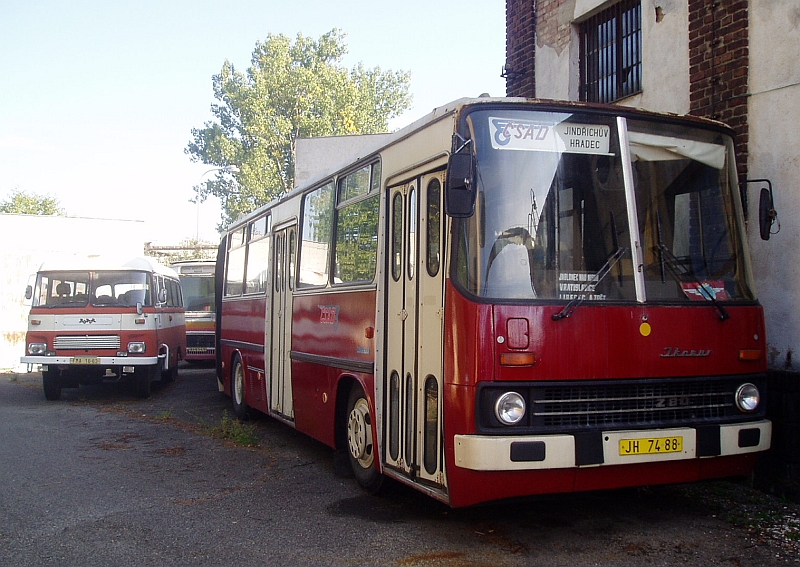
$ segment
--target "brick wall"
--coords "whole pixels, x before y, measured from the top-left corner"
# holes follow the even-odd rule
[[[506,96],[512,96],[535,97],[535,56],[536,28],[535,0],[506,0]]]
[[[774,370],[769,373],[767,388],[767,417],[772,421],[773,429],[772,445],[770,450],[759,458],[754,479],[756,487],[800,503],[800,382],[797,372],[780,371]]]
[[[748,32],[748,0],[688,0],[689,15],[690,85],[690,114],[721,120],[732,127],[736,133],[737,164],[740,182],[747,178],[747,149],[748,143],[747,102],[749,63]]]

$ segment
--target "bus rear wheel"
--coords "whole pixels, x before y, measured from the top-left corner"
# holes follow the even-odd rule
[[[346,423],[348,455],[351,467],[358,484],[372,494],[379,492],[383,484],[384,476],[378,471],[372,425],[373,420],[368,401],[361,386],[354,386],[351,390],[349,396]]]
[[[235,416],[240,420],[246,420],[249,415],[249,408],[246,401],[245,388],[245,380],[243,366],[241,359],[238,355],[234,360],[232,375],[231,394]]]
[[[48,370],[43,370],[42,373],[44,394],[46,399],[50,401],[60,400],[62,385],[61,379],[56,371]]]

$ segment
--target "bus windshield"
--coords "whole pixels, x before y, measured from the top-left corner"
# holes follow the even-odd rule
[[[37,274],[36,287],[33,299],[33,306],[45,307],[82,308],[88,306],[103,307],[112,306],[133,307],[140,303],[144,306],[152,306],[149,274],[144,271],[121,271],[83,272],[79,271],[59,272],[46,272]]]
[[[180,280],[184,298],[185,310],[191,312],[215,312],[214,283],[214,276],[190,276],[180,275]]]
[[[743,225],[733,162],[733,144],[729,137],[717,131],[639,120],[624,120],[608,114],[574,113],[494,109],[473,111],[467,118],[476,159],[477,197],[475,215],[466,219],[454,219],[454,277],[465,290],[479,297],[507,300],[535,299],[613,301],[751,301],[755,299],[744,248]]]

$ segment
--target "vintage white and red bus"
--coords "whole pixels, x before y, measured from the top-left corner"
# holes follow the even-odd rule
[[[530,100],[463,99],[440,108],[361,155],[232,224],[222,239],[218,255],[218,380],[240,417],[253,407],[347,454],[358,483],[372,492],[389,476],[455,507],[526,495],[681,482],[748,474],[771,441],[771,424],[765,417],[766,342],[763,314],[754,290],[730,129],[717,122],[642,112],[631,108]]]
[[[21,358],[22,363],[41,366],[45,398],[49,400],[59,400],[62,388],[76,388],[83,384],[111,381],[133,380],[138,397],[149,397],[151,380],[172,380],[176,376],[178,362],[184,357],[186,340],[182,295],[177,273],[149,258],[135,258],[125,261],[100,257],[73,257],[47,262],[39,268],[34,285],[26,289],[26,298],[32,301],[26,339],[26,355]]]
[[[215,303],[215,260],[187,260],[174,263],[169,266],[175,270],[180,279],[185,310],[186,328],[186,345],[185,360],[189,362],[210,361],[215,360],[215,326],[216,322]]]

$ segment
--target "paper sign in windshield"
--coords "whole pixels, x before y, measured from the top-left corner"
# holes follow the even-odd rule
[[[489,117],[492,148],[500,150],[536,151],[590,154],[609,154],[610,127],[605,125],[569,123],[571,122],[550,123],[494,117]]]

